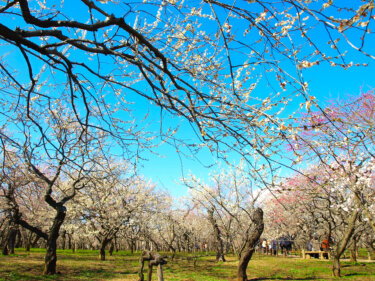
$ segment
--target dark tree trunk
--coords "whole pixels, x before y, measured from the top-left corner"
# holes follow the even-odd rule
[[[42,236],[36,235],[35,239],[32,241],[31,245],[32,247],[36,247],[37,244],[41,237]]]
[[[102,238],[100,242],[100,260],[105,261],[105,249],[109,242],[111,242],[112,239],[104,238]]]
[[[131,254],[133,254],[134,253],[135,243],[131,238],[129,241],[129,243]]]
[[[45,264],[43,272],[44,275],[51,275],[56,274],[56,267],[57,257],[56,253],[57,247],[57,241],[59,234],[59,232],[60,228],[64,221],[66,214],[60,207],[57,211],[57,215],[55,216],[54,221],[49,233],[46,245],[46,247]]]
[[[216,249],[216,262],[222,261],[225,262],[224,249],[224,243],[221,236],[221,233],[213,214],[214,214],[214,210],[213,208],[209,210],[208,211],[208,218],[214,230]]]
[[[18,227],[17,228],[16,237],[15,248],[21,248],[22,246],[23,239],[22,238],[21,233]]]
[[[345,232],[342,239],[340,240],[338,244],[335,248],[332,254],[332,270],[333,276],[337,277],[341,277],[340,266],[340,258],[344,252],[350,240],[353,235],[355,228],[356,221],[359,215],[359,211],[358,208],[355,208],[349,220],[346,231]]]
[[[100,251],[100,260],[105,261],[105,245],[104,248],[101,244]]]
[[[23,247],[24,247],[26,252],[30,252],[31,245],[34,234],[34,233],[25,229],[22,229],[21,234],[23,243]]]
[[[176,253],[176,249],[171,245],[173,244],[170,244],[169,247],[172,252],[172,255],[171,260],[173,261],[175,257]]]
[[[31,246],[31,245],[29,241],[26,241],[25,244],[25,250],[26,252],[30,252]]]
[[[358,235],[354,235],[352,239],[352,243],[350,251],[350,259],[352,262],[356,262],[357,261],[358,253],[358,244],[360,236],[360,235],[356,234]]]
[[[10,229],[8,236],[8,243],[7,241],[8,246],[9,254],[14,254],[15,252],[15,248],[16,240],[18,232],[18,228],[16,226],[12,226]]]
[[[56,252],[57,248],[56,244],[56,240],[52,239],[49,239],[46,246],[45,264],[44,268],[43,275],[51,275],[56,274],[56,268],[57,256]]]
[[[68,248],[71,249],[72,249],[72,240],[71,236],[73,235],[69,234],[68,235]]]
[[[9,229],[4,240],[4,242],[2,254],[4,255],[13,254],[15,253],[14,249],[15,249],[16,238],[17,234],[17,230],[18,230],[17,226],[10,224]]]
[[[9,230],[7,229],[3,230],[5,231],[0,232],[1,236],[0,236],[1,238],[0,245],[2,248],[2,255],[7,255],[9,254],[8,247],[8,234]]]
[[[66,230],[63,230],[62,233],[62,238],[61,236],[62,240],[62,249],[65,250],[66,244]]]
[[[246,270],[249,262],[255,250],[256,243],[258,242],[264,228],[263,213],[262,209],[259,208],[254,211],[253,217],[253,226],[248,230],[247,240],[243,249],[240,255],[240,259],[237,272],[237,281],[247,281],[247,277]]]
[[[7,243],[5,243],[2,250],[2,255],[8,255],[9,253],[7,245]]]
[[[109,255],[112,256],[114,249],[114,244],[115,243],[111,242],[109,251]]]
[[[180,239],[178,239],[177,242],[177,246],[178,252],[181,252],[181,246]]]

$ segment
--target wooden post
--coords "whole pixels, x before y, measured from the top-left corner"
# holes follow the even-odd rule
[[[324,258],[324,252],[320,251],[319,253],[319,257],[322,261]]]
[[[162,266],[162,265],[167,263],[167,261],[163,258],[166,258],[157,253],[153,253],[149,251],[144,251],[141,256],[140,258],[139,281],[144,281],[143,273],[144,263],[146,261],[148,261],[148,268],[147,281],[151,281],[152,279],[152,270],[154,265],[157,266],[157,271],[158,281],[164,281],[163,277]]]
[[[163,275],[162,264],[159,264],[157,267],[157,271],[158,281],[164,281]]]
[[[306,259],[305,250],[303,248],[302,253],[302,258],[305,259]]]

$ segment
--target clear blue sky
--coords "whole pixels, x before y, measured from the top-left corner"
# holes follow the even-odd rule
[[[331,67],[325,64],[308,69],[304,73],[304,78],[309,84],[310,94],[316,96],[319,101],[323,102],[330,99],[343,98],[347,95],[357,95],[361,87],[365,90],[375,87],[375,66],[373,61],[367,57],[359,54],[354,54],[354,50],[351,49],[352,57],[347,58],[349,62],[351,60],[370,63],[368,67],[352,67],[347,70],[337,67]],[[142,155],[149,160],[140,163],[140,173],[146,177],[151,179],[161,188],[166,189],[174,196],[187,195],[187,188],[178,183],[183,175],[188,175],[190,171],[199,177],[206,178],[210,170],[205,167],[214,163],[215,159],[208,153],[203,152],[199,156],[201,162],[179,156],[174,147],[167,145],[162,145],[154,151],[165,157],[157,157],[156,155],[149,153]],[[136,114],[142,115],[150,109],[150,119],[155,121],[151,128],[157,130],[160,125],[159,109],[148,104],[148,102],[139,97],[135,97],[132,101],[136,101]],[[73,17],[80,18],[80,1],[66,0],[64,5],[71,7],[71,14]],[[191,139],[196,139],[193,131],[185,121],[179,133],[180,137]],[[180,122],[180,120],[171,118],[167,116],[163,121],[167,125]],[[13,65],[19,64],[17,55],[9,57],[9,63]],[[265,88],[257,88],[257,92],[270,92],[265,86],[259,86]],[[326,43],[327,38],[316,39]],[[115,10],[114,13],[122,13],[123,10]],[[345,42],[341,42],[342,46],[348,46]],[[24,63],[19,66],[25,68]],[[17,25],[16,21],[11,24]],[[320,34],[316,34],[317,38]],[[232,59],[236,60],[236,56]]]

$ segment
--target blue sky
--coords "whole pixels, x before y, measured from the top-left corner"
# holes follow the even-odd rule
[[[304,78],[309,84],[310,94],[316,97],[320,102],[324,102],[330,99],[344,98],[348,95],[355,95],[359,92],[361,87],[365,90],[375,87],[375,83],[374,79],[375,69],[374,63],[367,57],[355,52],[344,42],[340,42],[341,46],[350,50],[348,61],[352,61],[369,62],[369,67],[353,67],[346,70],[339,67],[331,67],[326,64],[322,64],[311,68],[304,71]],[[206,178],[210,170],[206,167],[214,163],[215,159],[207,151],[199,154],[199,161],[192,160],[179,155],[174,147],[165,144],[155,149],[156,153],[163,155],[163,157],[158,157],[154,154],[146,153],[142,156],[148,160],[139,164],[141,174],[148,178],[152,179],[160,188],[168,190],[174,196],[187,195],[187,188],[178,183],[183,175],[187,175],[191,172],[199,177]],[[136,104],[134,108],[136,115],[142,116],[145,112],[150,111],[150,120],[154,121],[150,128],[157,132],[160,122],[160,110],[151,105],[144,99],[131,94],[129,96]],[[186,139],[197,140],[195,135],[188,123],[184,121],[180,130],[179,136]],[[69,7],[72,16],[80,18],[79,1],[66,0],[64,5]],[[8,62],[12,65],[18,66],[21,69],[25,69],[25,64],[19,62],[19,58],[15,54],[10,56]],[[173,118],[167,114],[163,120],[166,126],[178,124],[182,121],[177,118]],[[265,83],[261,83],[254,93],[269,93],[270,91]],[[324,46],[328,40],[327,37],[317,33],[313,36]],[[233,60],[240,62],[241,58],[234,55]],[[121,14],[124,10],[119,9],[112,12]],[[238,27],[234,25],[232,30],[239,29],[241,32],[242,26]],[[14,21],[12,25],[16,26],[18,22]],[[21,72],[21,75],[26,75],[26,72]],[[226,17],[226,15],[220,15],[218,16]],[[299,100],[296,105],[298,108]],[[374,50],[375,47],[369,47]],[[54,1],[58,3],[61,1]],[[240,160],[235,157],[232,158]]]
[[[328,63],[323,63],[317,66],[312,67],[303,71],[304,80],[308,82],[309,88],[309,94],[315,96],[323,108],[325,103],[333,99],[344,99],[349,95],[357,95],[362,88],[365,91],[375,87],[375,61],[353,49],[343,39],[337,44],[344,50],[348,50],[348,54],[344,57],[347,63],[351,61],[361,63],[368,63],[368,67],[360,66],[356,66],[346,69],[337,66],[332,68]],[[199,163],[185,158],[180,158],[173,147],[165,145],[156,150],[165,155],[164,158],[149,157],[149,161],[144,162],[141,170],[144,175],[153,179],[160,187],[168,190],[175,196],[187,195],[188,188],[180,183],[181,176],[185,176],[191,172],[197,176],[207,180],[210,170]],[[329,38],[324,30],[319,30],[314,34],[309,33],[314,39],[330,53],[334,54],[335,50],[330,50]],[[205,165],[212,164],[216,160],[208,153],[204,153],[201,158]],[[255,93],[270,92],[265,84],[260,84]],[[368,51],[373,54],[375,53],[375,44],[371,45],[368,40],[366,47]],[[181,135],[190,135],[191,131],[188,130]],[[299,101],[296,101],[295,107],[299,107]],[[238,163],[239,158],[234,157]],[[353,4],[348,1],[347,5]]]
[[[304,70],[303,75],[309,86],[309,94],[315,96],[322,107],[329,100],[338,99],[345,100],[346,97],[352,95],[358,95],[361,89],[366,91],[375,87],[375,61],[360,53],[350,48],[346,42],[341,42],[341,47],[349,51],[346,57],[347,62],[351,62],[368,63],[368,66],[354,66],[347,69],[338,66],[333,67],[326,63],[315,66]],[[177,196],[186,195],[188,188],[180,183],[181,176],[185,176],[191,172],[199,177],[207,180],[210,170],[196,161],[179,157],[174,148],[167,145],[163,145],[157,151],[164,155],[164,158],[149,157],[149,161],[144,162],[141,171],[147,177],[149,177],[162,188],[169,190],[173,195]],[[215,159],[208,153],[204,153],[201,158],[203,163],[207,165],[214,163]],[[258,93],[269,91],[266,85],[259,85],[262,87],[257,89]],[[328,41],[327,38],[321,37],[319,42],[324,44]],[[375,45],[370,48],[375,52]],[[300,106],[298,101],[296,101],[296,107]],[[189,135],[189,131],[186,131],[184,135]]]
[[[321,65],[310,69],[304,73],[305,80],[309,82],[310,93],[323,103],[333,99],[344,99],[349,95],[357,95],[361,88],[365,91],[375,87],[375,64],[368,60],[369,67],[353,67],[346,70],[339,67],[331,67],[327,65]],[[180,159],[174,148],[167,145],[163,145],[156,150],[166,157],[162,158],[153,157],[153,155],[149,155],[149,160],[144,162],[141,171],[146,177],[150,178],[163,189],[167,189],[173,196],[182,196],[187,194],[188,188],[180,183],[180,178],[187,175],[190,171],[197,176],[207,180],[210,169],[206,168],[201,164],[195,161],[184,158]],[[209,153],[205,153],[201,159],[206,165],[213,163],[214,159]],[[358,59],[366,59],[361,56]],[[189,135],[189,132],[184,133]],[[181,161],[183,165],[180,165]]]

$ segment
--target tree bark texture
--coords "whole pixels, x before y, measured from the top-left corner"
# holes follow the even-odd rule
[[[249,262],[255,250],[256,244],[264,230],[263,213],[262,209],[258,208],[253,212],[253,226],[249,229],[246,243],[240,256],[240,259],[237,271],[237,281],[247,281],[247,277],[246,270]]]
[[[216,262],[222,261],[225,262],[224,249],[224,244],[223,240],[221,236],[221,232],[219,228],[216,220],[214,217],[214,210],[213,208],[209,210],[208,211],[208,218],[213,228],[215,237],[216,251]]]
[[[8,246],[9,254],[14,254],[15,252],[16,237],[18,233],[18,227],[16,226],[11,226],[10,230],[9,230],[7,242]]]
[[[9,227],[4,240],[2,255],[14,254],[15,252],[16,237],[18,233],[18,226],[11,222],[10,224],[9,222]]]
[[[105,249],[109,242],[111,242],[112,239],[104,238],[102,238],[100,242],[100,260],[105,261]]]
[[[341,272],[340,257],[336,256],[333,256],[332,263],[332,270],[333,274],[335,277],[339,277],[341,276]]]
[[[112,256],[114,249],[114,245],[113,240],[110,245],[109,254],[111,256]]]
[[[338,244],[334,249],[332,253],[332,270],[333,276],[337,277],[341,277],[341,271],[340,258],[341,256],[344,252],[350,240],[354,233],[355,227],[356,222],[359,216],[359,209],[355,208],[350,218],[345,232],[342,239],[340,240]]]
[[[57,209],[57,215],[55,216],[53,224],[51,228],[47,239],[46,248],[45,263],[43,273],[43,275],[51,275],[56,274],[56,267],[57,257],[56,253],[57,245],[57,241],[59,234],[59,232],[60,228],[64,221],[66,214],[61,208]]]
[[[351,248],[350,253],[350,260],[353,262],[357,262],[358,256],[358,244],[361,237],[362,236],[358,234],[354,234],[356,235],[353,235]]]

